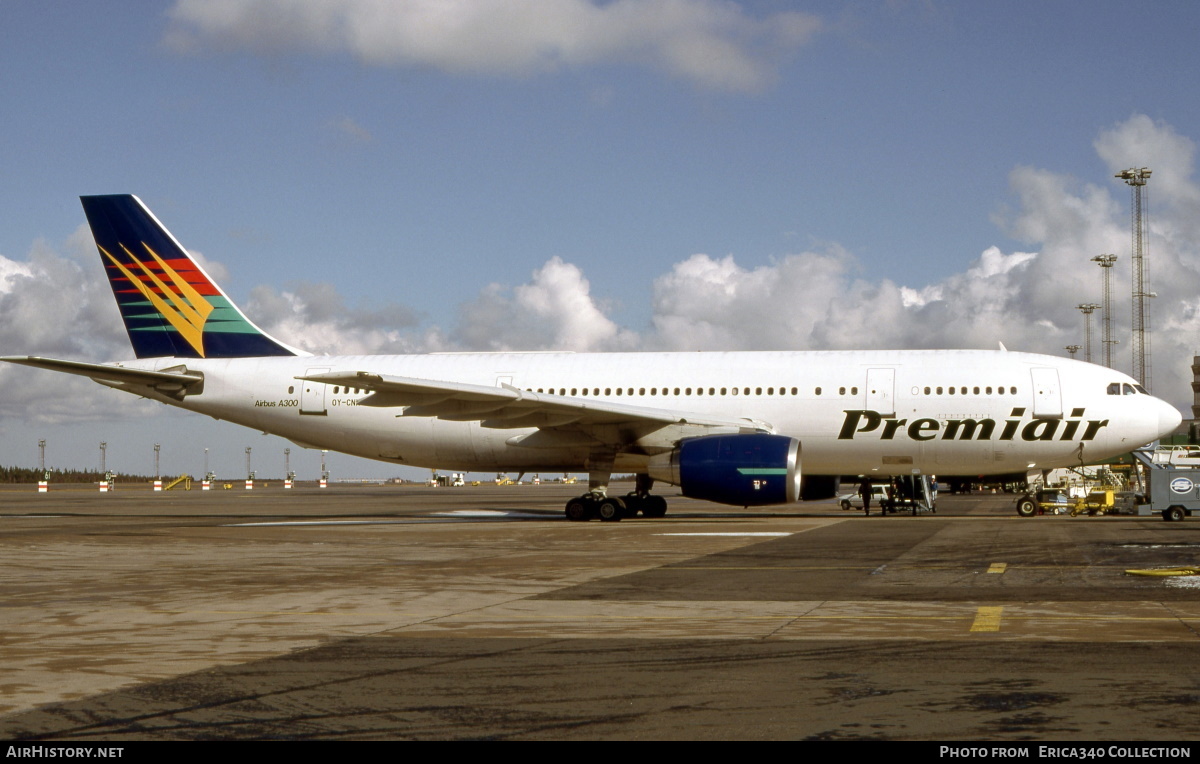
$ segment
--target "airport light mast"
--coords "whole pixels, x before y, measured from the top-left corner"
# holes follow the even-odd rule
[[[1090,363],[1092,360],[1091,350],[1092,346],[1091,315],[1097,309],[1101,308],[1101,305],[1093,303],[1077,304],[1077,309],[1081,310],[1085,316],[1085,361]]]
[[[1112,368],[1112,347],[1119,342],[1112,338],[1111,323],[1111,284],[1112,270],[1117,259],[1116,254],[1103,254],[1092,258],[1092,261],[1099,264],[1103,270],[1103,296],[1102,339],[1104,363],[1105,367]]]
[[[1132,266],[1133,270],[1132,361],[1132,375],[1148,390],[1152,389],[1148,372],[1150,349],[1149,324],[1149,307],[1144,299],[1154,295],[1146,290],[1145,242],[1145,221],[1143,213],[1143,190],[1152,172],[1145,167],[1128,169],[1114,175],[1131,187],[1132,199]]]
[[[1073,344],[1064,347],[1068,352],[1071,358],[1074,359],[1077,353],[1081,348],[1082,346],[1078,344]]]

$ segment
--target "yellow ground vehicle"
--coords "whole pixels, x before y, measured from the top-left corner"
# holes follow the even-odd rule
[[[1024,517],[1047,514],[1069,514],[1073,517],[1083,513],[1090,516],[1103,515],[1114,509],[1115,488],[1108,486],[1102,486],[1093,489],[1084,497],[1069,497],[1063,488],[1049,488],[1026,494],[1016,501],[1016,510],[1018,515]]]

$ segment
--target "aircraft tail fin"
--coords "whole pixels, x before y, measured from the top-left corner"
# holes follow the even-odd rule
[[[253,324],[136,196],[129,195],[81,196],[81,201],[136,356],[210,358],[300,355],[306,354],[277,341]]]

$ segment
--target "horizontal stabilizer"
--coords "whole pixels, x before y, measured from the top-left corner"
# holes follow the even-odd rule
[[[12,357],[0,357],[0,361],[89,377],[97,382],[125,385],[143,385],[152,387],[162,393],[175,395],[197,385],[202,385],[204,378],[202,374],[190,372],[155,371],[127,368],[116,365],[88,363],[28,356],[16,356]]]

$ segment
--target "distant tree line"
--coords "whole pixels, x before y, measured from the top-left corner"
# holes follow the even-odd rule
[[[104,479],[104,474],[96,470],[84,470],[51,468],[49,482],[56,483],[97,483]],[[43,479],[43,473],[36,468],[18,467],[0,467],[0,483],[10,484],[17,483],[36,483]],[[153,480],[153,477],[146,476],[119,474],[118,479],[124,482]]]

